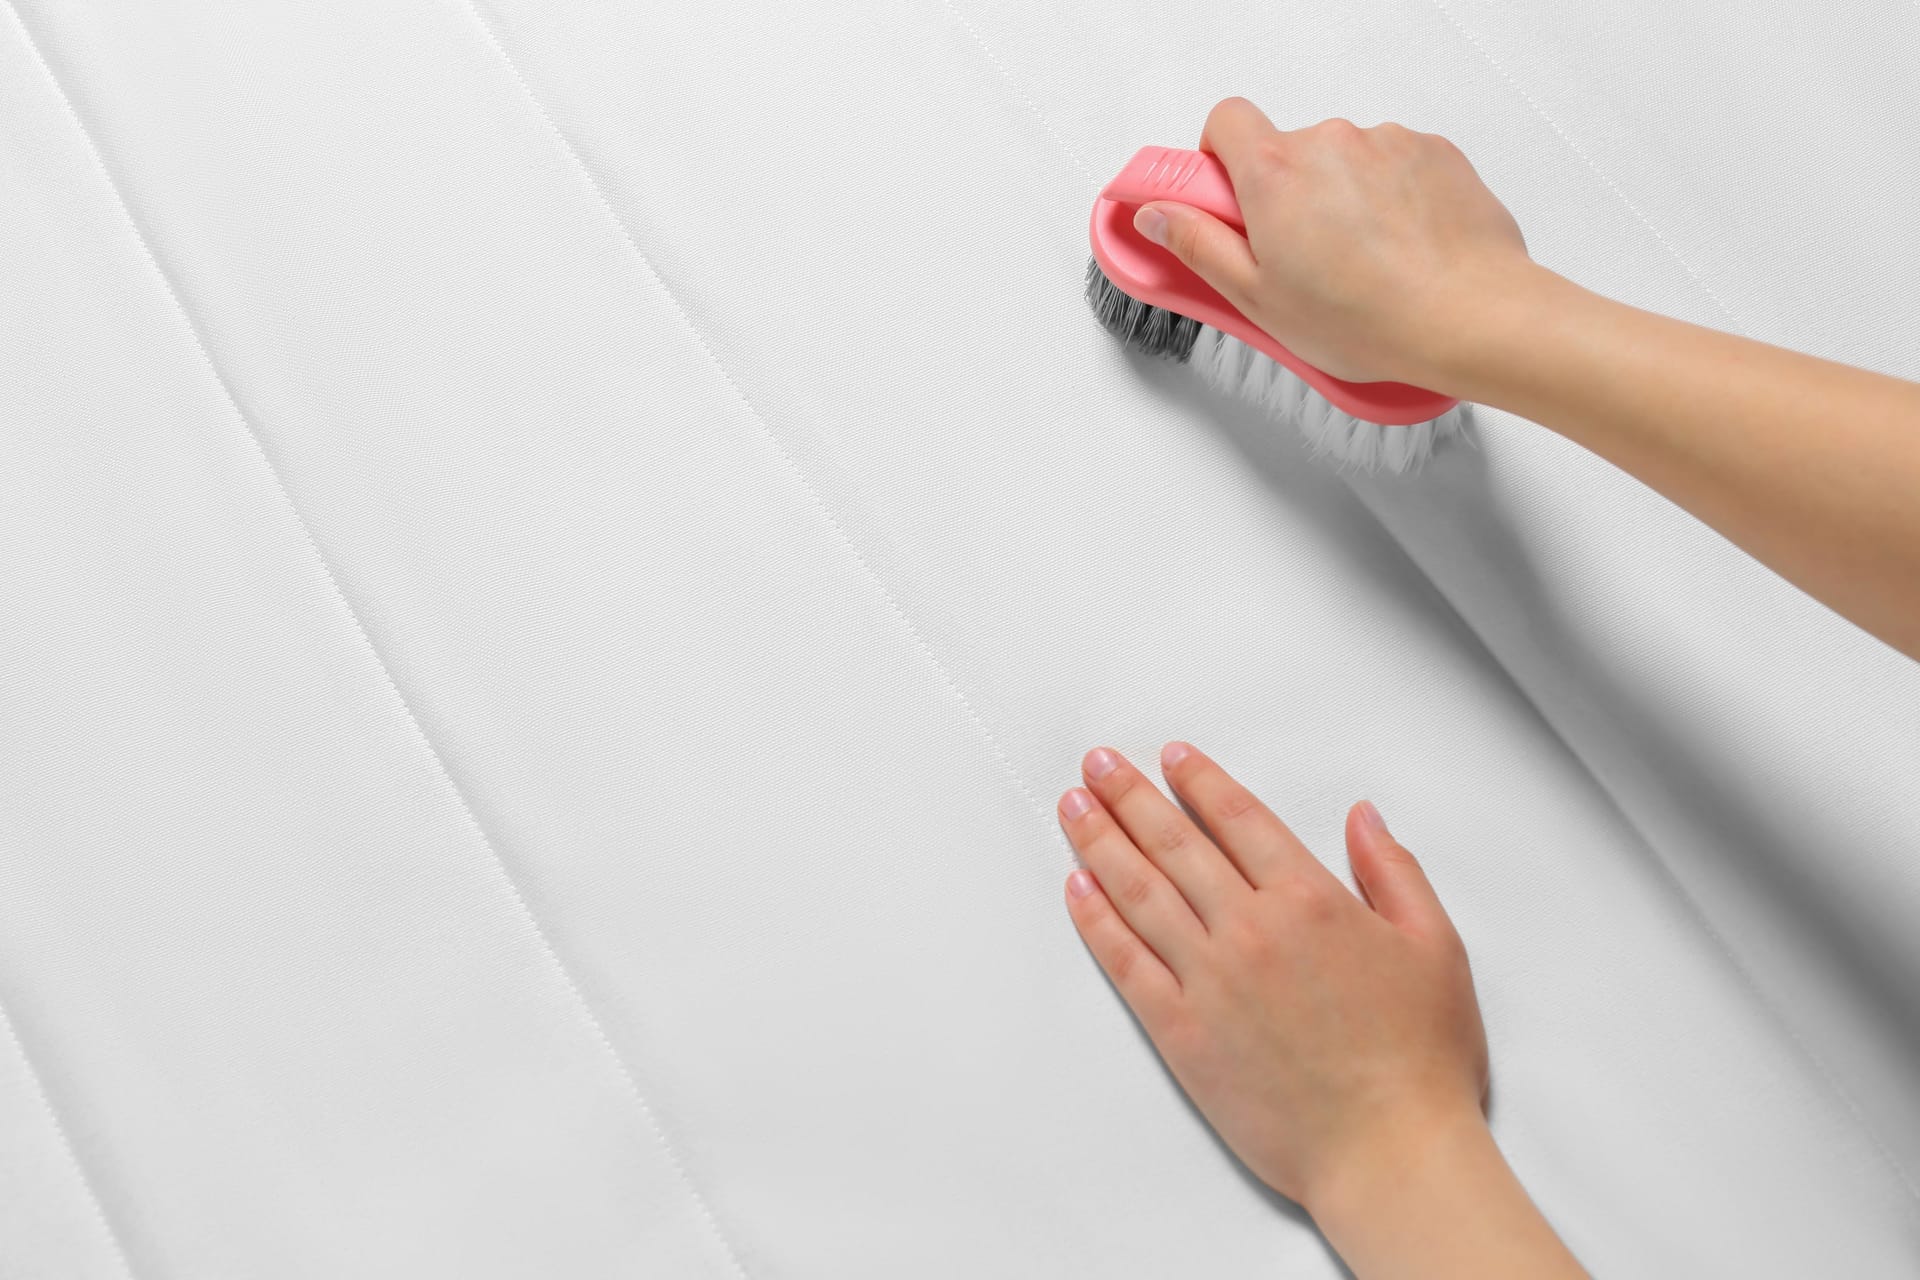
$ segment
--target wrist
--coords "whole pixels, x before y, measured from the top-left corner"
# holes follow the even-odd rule
[[[1557,1280],[1585,1274],[1521,1186],[1494,1140],[1476,1100],[1443,1106],[1382,1125],[1377,1139],[1350,1143],[1339,1162],[1315,1181],[1302,1201],[1324,1236],[1359,1280],[1521,1280]]]
[[[1446,286],[1444,295],[1427,309],[1415,359],[1422,370],[1418,385],[1464,400],[1493,404],[1503,398],[1503,379],[1519,366],[1529,345],[1540,342],[1551,316],[1564,311],[1572,296],[1583,291],[1556,273],[1525,258],[1468,272]]]
[[[1483,1114],[1475,1103],[1413,1107],[1351,1140],[1306,1189],[1301,1204],[1332,1239],[1342,1224],[1362,1220],[1377,1223],[1410,1203],[1463,1164],[1472,1162],[1494,1146]]]

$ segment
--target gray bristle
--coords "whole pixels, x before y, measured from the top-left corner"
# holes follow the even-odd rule
[[[1288,369],[1247,344],[1219,330],[1205,326],[1189,356],[1205,381],[1216,389],[1251,400],[1276,417],[1294,421],[1312,453],[1345,468],[1403,474],[1419,470],[1446,441],[1467,436],[1467,422],[1464,404],[1429,422],[1405,426],[1386,426],[1368,422],[1341,411]]]
[[[1168,310],[1143,303],[1126,294],[1107,277],[1091,257],[1086,268],[1085,297],[1100,323],[1130,347],[1144,354],[1187,362],[1203,327],[1199,322]]]
[[[1090,258],[1085,277],[1085,298],[1101,324],[1135,351],[1195,365],[1208,385],[1259,404],[1274,417],[1294,422],[1312,453],[1345,468],[1403,474],[1419,470],[1445,441],[1470,438],[1464,404],[1431,421],[1409,426],[1385,426],[1361,420],[1337,408],[1286,367],[1230,335],[1177,313],[1143,303],[1120,290]]]

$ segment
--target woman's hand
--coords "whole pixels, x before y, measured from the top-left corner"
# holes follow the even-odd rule
[[[1470,308],[1501,287],[1507,273],[1530,265],[1523,237],[1514,219],[1451,141],[1390,123],[1363,129],[1339,118],[1287,133],[1276,129],[1254,104],[1235,97],[1218,104],[1208,118],[1200,146],[1216,155],[1228,171],[1246,224],[1245,237],[1198,209],[1172,202],[1149,202],[1136,213],[1136,229],[1170,250],[1264,330],[1297,354],[1335,376],[1355,381],[1398,380],[1445,391],[1441,342],[1459,332]]]
[[[1514,1180],[1486,1131],[1481,1105],[1487,1081],[1486,1046],[1464,947],[1420,867],[1365,803],[1348,815],[1346,842],[1364,901],[1329,873],[1269,810],[1200,751],[1174,742],[1163,753],[1164,774],[1205,830],[1115,752],[1097,748],[1083,761],[1086,787],[1069,790],[1060,801],[1060,817],[1085,866],[1067,880],[1068,908],[1084,940],[1197,1106],[1249,1168],[1272,1188],[1302,1203],[1362,1277],[1580,1273]]]
[[[1202,142],[1227,168],[1246,223],[1246,236],[1188,205],[1160,201],[1141,206],[1134,223],[1144,236],[1163,244],[1260,327],[1320,369],[1351,381],[1396,380],[1506,410],[1546,426],[1623,468],[1714,527],[1802,589],[1909,656],[1920,658],[1920,433],[1920,385],[1647,313],[1585,290],[1530,260],[1517,223],[1451,142],[1391,123],[1363,130],[1342,119],[1280,132],[1249,102],[1229,98],[1210,113]]]

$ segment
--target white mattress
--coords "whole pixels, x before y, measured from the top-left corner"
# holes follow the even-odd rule
[[[1096,186],[1140,143],[1188,144],[1215,98],[1244,92],[1282,123],[1393,118],[1458,139],[1555,269],[1637,304],[1910,377],[1920,376],[1914,4],[1242,0],[1189,12],[1139,0],[843,0],[715,6],[552,0],[6,0],[0,44],[0,1277],[1130,1277],[1339,1274],[1304,1218],[1251,1183],[1188,1108],[1074,937],[1059,899],[1070,856],[1052,815],[1085,747],[1194,739],[1239,771],[1345,874],[1336,829],[1346,803],[1369,795],[1427,863],[1471,947],[1495,1057],[1494,1128],[1542,1207],[1598,1275],[1897,1276],[1920,1266],[1920,670],[1799,596],[1673,508],[1528,423],[1482,411],[1479,442],[1416,480],[1352,480],[1307,462],[1287,434],[1117,350],[1080,302],[1085,213]]]

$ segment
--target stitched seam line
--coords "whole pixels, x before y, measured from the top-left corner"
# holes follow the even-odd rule
[[[468,12],[528,103],[568,159],[659,292],[669,302],[684,327],[820,515],[878,591],[886,605],[946,689],[981,736],[998,763],[1035,812],[1044,819],[1048,813],[1022,772],[909,614],[783,440],[773,431],[768,418],[730,371],[678,295],[661,274],[577,146],[539,96],[498,33],[473,0],[464,0]],[[1078,865],[1064,834],[1055,823],[1056,840],[1066,852],[1068,865]],[[702,1200],[702,1207],[712,1221],[712,1213]]]
[[[0,1028],[22,1061],[39,1104],[51,1123],[66,1156],[78,1179],[122,1273],[130,1279],[136,1274],[120,1234],[107,1210],[94,1177],[90,1172],[39,1071],[4,1003],[0,1001]],[[71,105],[65,103],[65,94],[40,51],[13,0],[7,0],[8,11],[28,51],[71,115]]]
[[[1441,601],[1474,639],[1544,727],[1593,784],[1606,804],[1619,817],[1645,855],[1642,860],[1653,868],[1686,913],[1725,959],[1737,980],[1749,993],[1767,1017],[1778,1027],[1859,1128],[1872,1150],[1881,1158],[1910,1197],[1920,1201],[1920,1191],[1888,1147],[1884,1146],[1852,1096],[1782,1012],[1713,922],[1695,894],[1687,888],[1616,790],[1601,779],[1567,734],[1505,662],[1488,638],[1413,552],[1389,532],[1389,539],[1399,546],[1403,557],[1434,586]]]
[[[1009,89],[1023,104],[1047,135],[1087,181],[1097,187],[1102,185],[1091,169],[1065,140],[1035,101],[1025,90],[960,9],[950,0],[942,0],[943,5],[973,42]]]
[[[578,149],[533,89],[491,24],[484,18],[473,0],[465,0],[466,6],[542,121],[557,141],[614,226],[740,405],[745,409],[791,475],[882,596],[885,603],[972,724],[976,727],[1002,768],[1041,817],[1049,814],[998,738],[838,516],[834,512],[790,449],[772,429],[768,419],[721,359],[680,298],[658,270]],[[1056,825],[1057,838],[1073,863],[1070,846]]]
[[[1459,21],[1441,0],[1428,0],[1431,5],[1496,73],[1503,81],[1589,170],[1645,230],[1658,242],[1734,328],[1744,331],[1744,326],[1699,273],[1658,229],[1610,176],[1606,174],[1548,112],[1507,70],[1469,29]]]
[[[1676,895],[1727,959],[1760,1006],[1772,1016],[1855,1122],[1868,1143],[1892,1171],[1911,1199],[1920,1206],[1920,1188],[1902,1163],[1880,1139],[1851,1092],[1793,1025],[1714,925],[1697,899],[1649,840],[1621,801],[1589,766],[1589,776],[1633,830]],[[1428,0],[1433,7],[1574,154],[1651,236],[1661,245],[1736,331],[1744,332],[1746,328],[1700,274],[1531,94],[1527,92],[1472,32],[1457,19],[1441,0]],[[1578,759],[1581,754],[1535,703],[1535,710]]]
[[[1832,1094],[1910,1197],[1920,1204],[1920,1187],[1877,1134],[1852,1094],[1774,1002],[1722,934],[1710,922],[1703,907],[1640,828],[1617,795],[1602,782],[1571,741],[1545,713],[1482,637],[1480,643],[1552,734],[1573,757],[1649,854],[1649,859],[1755,999]],[[1428,0],[1443,17],[1585,165],[1674,260],[1736,330],[1745,329],[1715,291],[1618,186],[1464,26],[1437,0]],[[1097,187],[1099,182],[1049,122],[951,0],[942,1],[997,72],[1034,115],[1065,157]],[[1429,580],[1457,618],[1467,619],[1431,575],[1402,545],[1402,554]],[[1400,541],[1376,514],[1372,518],[1397,546]],[[1480,632],[1469,624],[1469,631],[1479,638]]]
[[[41,1109],[50,1121],[66,1158],[77,1177],[94,1216],[107,1240],[122,1273],[131,1279],[135,1275],[118,1231],[106,1211],[104,1204],[67,1128],[55,1107],[38,1070],[4,1004],[0,1002],[0,1028],[25,1067],[28,1080]]]
[[[526,919],[541,953],[594,1038],[612,1062],[679,1181],[685,1187],[736,1274],[745,1277],[744,1269],[673,1147],[630,1065],[622,1056],[509,869],[499,846],[481,823],[475,809],[397,681],[273,461],[262,435],[244,410],[212,354],[207,341],[161,261],[76,106],[36,42],[13,0],[6,0],[35,57],[58,94],[66,112],[91,153],[143,253],[191,337],[204,366],[229,403],[272,482],[292,516],[340,608],[372,658],[391,697],[426,750],[437,773],[459,805],[469,828],[488,854],[517,910]]]

